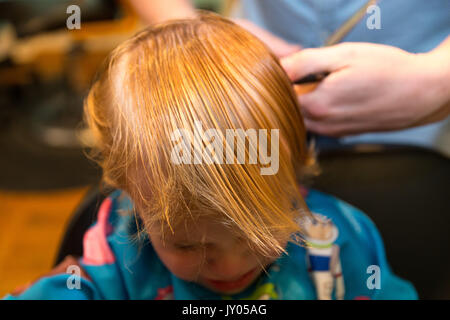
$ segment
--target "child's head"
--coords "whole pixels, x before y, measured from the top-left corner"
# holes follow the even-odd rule
[[[262,42],[232,22],[210,13],[200,13],[196,19],[174,21],[151,27],[139,33],[114,50],[85,101],[85,116],[96,143],[97,160],[103,169],[103,178],[108,184],[126,191],[130,196],[158,255],[171,272],[185,280],[198,282],[214,290],[229,293],[239,291],[283,251],[286,244],[299,229],[296,219],[308,213],[296,181],[306,175],[315,163],[305,143],[305,128],[291,83],[276,58]],[[260,142],[262,138],[260,129],[267,129],[267,145],[276,147],[270,156],[279,161],[274,174],[262,175],[261,170],[267,163],[249,161],[251,152],[262,149]],[[246,138],[244,162],[238,160],[239,152],[224,143],[226,130],[248,132],[255,129],[259,139]],[[174,162],[174,153],[180,146],[191,146],[191,142],[176,134],[182,130],[192,134],[192,159],[185,148],[180,156],[193,161]],[[215,129],[216,136],[198,137],[199,123],[205,132],[209,129]],[[218,161],[217,148],[211,149],[212,145],[216,147],[223,146],[223,162]],[[230,283],[252,270],[256,270],[239,282]],[[279,147],[277,135],[271,135],[272,130],[279,131]],[[198,157],[197,150],[204,150],[203,157]]]

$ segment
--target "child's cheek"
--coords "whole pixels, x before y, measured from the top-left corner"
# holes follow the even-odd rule
[[[194,281],[198,276],[200,272],[203,257],[201,253],[193,252],[181,252],[175,249],[171,250],[170,249],[166,249],[161,252],[157,252],[160,258],[166,267],[174,274],[178,277],[184,280],[189,281]]]

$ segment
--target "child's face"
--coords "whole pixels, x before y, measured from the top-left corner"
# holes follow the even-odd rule
[[[178,277],[184,280],[198,283],[216,292],[228,294],[238,293],[247,287],[261,274],[262,270],[274,260],[258,254],[250,249],[246,242],[235,235],[222,225],[203,218],[194,223],[176,228],[173,235],[170,231],[165,232],[165,238],[163,243],[158,227],[154,227],[148,231],[152,244],[158,255],[168,269]]]

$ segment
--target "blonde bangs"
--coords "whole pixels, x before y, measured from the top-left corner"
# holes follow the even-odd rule
[[[133,200],[145,224],[161,222],[171,230],[187,219],[195,219],[207,215],[221,221],[243,235],[262,253],[282,252],[281,239],[300,230],[296,219],[309,212],[299,191],[297,180],[314,171],[315,165],[314,158],[306,145],[305,130],[296,97],[288,78],[276,58],[262,42],[235,24],[214,14],[201,12],[197,19],[173,21],[145,29],[113,51],[99,79],[92,88],[85,102],[85,118],[95,140],[94,158],[103,169],[104,180],[112,186],[125,190]],[[262,164],[230,163],[174,164],[171,158],[171,153],[179,142],[171,138],[176,130],[183,129],[193,133],[194,141],[206,149],[208,144],[196,137],[199,122],[205,130],[216,129],[225,142],[225,132],[230,129],[250,130],[255,129],[279,130],[279,169],[275,175],[261,175]],[[245,154],[249,160],[249,150],[259,150],[259,145],[249,138]],[[271,145],[270,133],[266,144]],[[229,146],[224,144],[223,149],[228,151]]]

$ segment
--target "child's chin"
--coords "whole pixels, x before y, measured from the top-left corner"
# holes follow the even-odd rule
[[[247,285],[244,286],[244,287],[231,290],[219,290],[219,289],[212,286],[203,284],[203,286],[216,293],[224,295],[232,295],[237,294],[243,291],[250,286],[253,282],[252,282]]]
[[[202,282],[201,285],[214,292],[219,294],[226,295],[232,295],[237,294],[243,291],[252,285],[259,278],[260,274],[260,273],[253,275],[253,277],[249,281],[249,282],[241,287],[234,289],[227,289],[229,290],[221,289],[217,288],[212,285],[208,284],[209,283]]]

